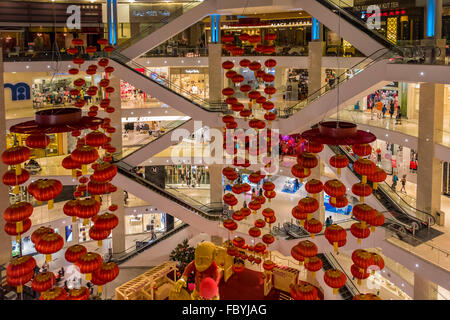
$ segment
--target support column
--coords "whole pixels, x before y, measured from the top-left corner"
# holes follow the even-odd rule
[[[125,243],[125,237],[126,229],[125,224],[124,201],[124,191],[122,188],[118,187],[117,191],[111,195],[111,203],[117,205],[118,209],[114,213],[118,216],[119,223],[116,228],[112,229],[112,250],[113,254],[121,253],[125,251],[126,248]]]
[[[3,216],[0,220],[0,264],[5,264],[10,260],[11,256],[12,245],[11,240],[11,236],[7,235],[4,231],[5,219],[4,221]],[[0,91],[0,132],[6,135],[6,117],[4,97],[4,93],[3,86],[4,88],[3,69],[3,57],[2,48],[0,48],[0,88],[2,88]],[[9,187],[2,183],[0,186],[0,211],[3,213],[10,203],[9,198]],[[0,150],[6,150],[6,139],[3,135],[1,140],[0,138]],[[0,162],[0,172],[5,173],[9,168],[2,162]]]
[[[438,299],[437,295],[437,291],[438,289],[436,284],[422,277],[417,273],[414,273],[414,295],[413,299],[416,300],[436,300]]]
[[[210,181],[210,202],[213,203],[222,202],[222,165],[218,164],[212,164],[208,166]]]
[[[222,71],[222,44],[218,43],[208,43],[208,60],[209,82],[209,101],[212,103],[220,103],[222,100],[223,78]]]
[[[417,193],[416,197],[417,201],[417,208],[422,211],[429,212],[436,218],[436,211],[440,209],[442,174],[442,166],[441,161],[434,156],[434,144],[442,142],[443,130],[444,84],[422,83],[420,86],[419,109],[419,119],[418,158]]]
[[[427,48],[423,49],[426,51],[425,63],[445,64],[446,50],[446,40],[442,38],[442,24],[443,0],[426,0],[425,15],[425,21],[424,25],[425,29],[424,36],[425,34],[425,39],[421,41],[421,44]],[[436,48],[436,50],[431,50],[432,46]]]
[[[121,120],[122,116],[120,86],[120,79],[113,75],[110,79],[110,86],[114,87],[115,91],[108,96],[111,100],[111,106],[115,108],[115,112],[107,115],[111,120],[111,124],[116,130],[111,137],[111,145],[117,149],[114,156],[119,156],[122,152],[122,125]],[[118,216],[119,222],[118,226],[112,230],[112,247],[113,253],[120,253],[126,250],[125,241],[125,235],[126,231],[125,224],[124,201],[124,190],[118,186],[118,188],[116,192],[111,195],[111,203],[116,204],[119,208],[113,213]]]
[[[316,19],[312,19],[315,20],[312,36],[312,41],[309,42],[308,46],[309,50],[308,55],[308,96],[316,92],[317,93],[310,97],[311,99],[320,94],[320,93],[315,91],[319,90],[322,86],[322,56],[323,48],[322,37],[323,33],[322,30],[322,26]]]
[[[324,192],[321,192],[318,197],[317,200],[318,200],[320,205],[318,210],[312,214],[312,217],[318,220],[324,225],[325,217],[324,196]],[[324,172],[324,166],[323,162],[322,162],[319,154],[317,154],[317,155],[319,162],[318,166],[312,169],[311,170],[311,174],[309,178],[307,179],[315,179],[320,180],[323,172]]]

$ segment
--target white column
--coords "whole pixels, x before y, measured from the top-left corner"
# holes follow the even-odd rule
[[[115,92],[109,95],[111,102],[111,106],[115,107],[115,111],[107,116],[111,118],[111,126],[115,127],[116,131],[112,134],[111,145],[117,149],[115,153],[120,154],[122,151],[122,128],[121,117],[122,113],[121,106],[120,79],[112,75],[110,85],[115,88]],[[118,253],[122,252],[126,249],[125,244],[125,231],[124,198],[124,192],[122,188],[119,188],[125,186],[117,186],[118,188],[116,192],[112,194],[111,198],[112,204],[118,205],[118,209],[113,213],[118,216],[119,222],[118,226],[112,230],[112,245],[113,253]]]
[[[2,139],[0,139],[0,150],[3,152],[6,148],[6,117],[3,85],[4,87],[3,70],[3,59],[2,49],[0,46],[0,88],[2,88],[0,91],[0,133],[2,133]],[[4,232],[5,220],[1,216],[0,223],[0,264],[6,263],[10,260],[11,256],[12,245],[11,241],[11,237]],[[4,212],[9,205],[9,187],[1,183],[0,186],[0,211]],[[2,174],[8,170],[8,167],[2,162],[0,162],[0,171]]]
[[[322,87],[321,83],[322,83],[322,41],[311,41],[309,43],[308,66],[308,95],[311,95]],[[314,99],[314,96],[309,97]],[[320,93],[317,93],[318,96]]]
[[[220,103],[222,100],[223,79],[222,72],[222,60],[221,62],[222,54],[222,44],[208,43],[208,60],[209,82],[209,101],[213,103]]]
[[[222,202],[222,165],[217,164],[213,164],[208,166],[210,181],[210,202],[213,203],[218,202]]]
[[[435,144],[442,142],[444,90],[444,84],[423,83],[420,85],[419,112],[419,123],[418,156],[417,185],[417,209],[429,212],[436,217],[436,211],[440,209],[442,177],[442,166],[441,161],[434,156],[434,152]]]

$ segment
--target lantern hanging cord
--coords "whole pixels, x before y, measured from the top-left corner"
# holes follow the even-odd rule
[[[340,88],[340,75],[338,75],[336,81],[337,79],[337,84],[335,80],[335,82],[337,86],[337,126],[339,126],[339,119],[340,121],[339,112],[339,108]],[[338,25],[338,30],[339,40],[341,43],[341,29],[340,31],[341,25],[341,0],[339,0],[339,11],[338,9],[339,14]],[[341,48],[341,46],[340,45],[338,52],[337,56],[336,54],[337,61],[338,73],[340,72],[339,55]]]

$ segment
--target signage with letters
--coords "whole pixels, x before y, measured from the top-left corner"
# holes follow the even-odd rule
[[[20,83],[13,84],[9,83],[5,83],[4,86],[5,90],[7,88],[11,90],[11,97],[12,101],[30,100],[30,87],[27,83],[23,82],[18,82]]]

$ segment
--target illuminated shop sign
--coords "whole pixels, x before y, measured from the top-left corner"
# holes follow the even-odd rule
[[[197,69],[187,69],[186,68],[185,73],[191,74],[196,73],[194,74],[198,74],[201,72]]]
[[[132,13],[133,16],[137,17],[156,16],[170,16],[170,12],[167,10],[133,10]]]
[[[400,10],[385,11],[378,13],[378,16],[389,17],[399,16],[402,15],[406,15],[406,10],[402,9]],[[365,11],[362,11],[361,14],[361,18],[363,19],[368,18],[374,15],[374,13],[370,13]]]

